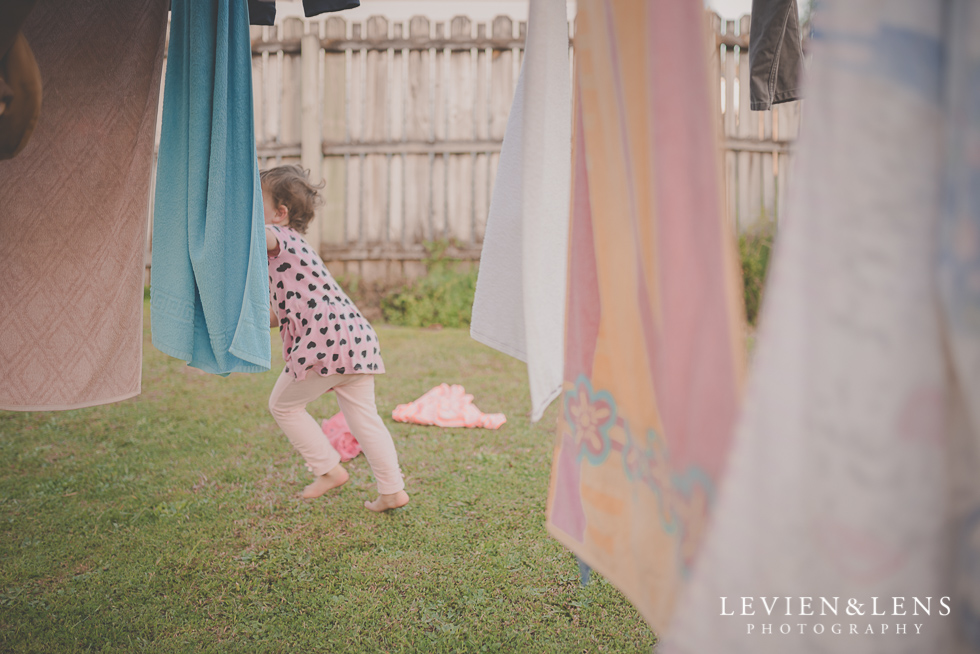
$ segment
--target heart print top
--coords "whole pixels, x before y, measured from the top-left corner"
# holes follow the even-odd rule
[[[385,372],[377,334],[330,274],[314,250],[299,233],[291,228],[267,225],[278,241],[278,251],[270,251],[268,256],[271,305],[279,320],[286,371],[297,380],[303,380],[310,371],[324,376],[335,374],[377,374]]]

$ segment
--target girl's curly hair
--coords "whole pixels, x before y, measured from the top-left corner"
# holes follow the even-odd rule
[[[260,172],[262,193],[271,196],[274,206],[284,205],[288,210],[288,226],[301,233],[305,233],[308,225],[313,218],[315,209],[323,202],[318,190],[323,188],[324,183],[314,186],[309,180],[307,171],[297,165],[284,165]]]

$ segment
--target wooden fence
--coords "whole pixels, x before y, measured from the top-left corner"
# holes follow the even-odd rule
[[[794,102],[775,105],[771,111],[750,111],[748,51],[750,16],[744,16],[738,21],[722,21],[715,13],[707,16],[709,32],[715,35],[710,66],[719,82],[720,116],[724,138],[724,165],[726,185],[726,208],[729,217],[739,231],[751,229],[767,221],[776,222],[785,210],[792,170],[792,146],[799,133],[801,102]]]
[[[321,252],[333,272],[355,272],[366,278],[413,276],[423,271],[424,241],[447,239],[455,244],[451,255],[466,259],[478,259],[494,176],[523,51],[525,25],[500,16],[489,24],[475,24],[466,17],[457,17],[445,25],[417,16],[405,25],[374,16],[362,24],[349,24],[336,15],[324,21],[286,20],[281,28],[253,28],[253,71],[258,151],[262,167],[295,161],[325,180],[325,202],[308,236],[320,242]]]
[[[307,234],[334,273],[354,273],[368,279],[414,276],[424,271],[424,242],[446,238],[455,244],[447,253],[462,259],[478,260],[498,158],[523,54],[526,25],[502,16],[485,25],[461,16],[443,24],[418,16],[403,24],[375,16],[363,23],[349,23],[337,15],[323,20],[287,19],[281,26],[252,28],[253,80],[257,149],[262,169],[282,163],[298,163],[325,182],[324,203]],[[798,130],[799,110],[795,102],[767,112],[749,112],[747,51],[748,17],[724,23],[714,14],[706,15],[706,26],[714,35],[712,64],[719,80],[719,118],[724,126],[728,216],[742,230],[762,219],[777,219],[785,202],[792,142]]]

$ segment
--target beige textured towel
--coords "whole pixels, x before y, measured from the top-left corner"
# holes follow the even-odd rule
[[[152,152],[169,0],[144,0],[139,2],[48,0],[37,5],[23,28],[42,72],[44,103],[32,140],[17,158],[0,164],[0,409],[55,410],[82,407],[122,400],[140,393],[142,326],[142,286]]]

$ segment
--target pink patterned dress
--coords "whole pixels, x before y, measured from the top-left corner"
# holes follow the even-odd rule
[[[278,317],[283,344],[283,357],[286,363],[285,370],[297,380],[303,380],[310,370],[323,376],[337,374],[379,374],[385,372],[377,334],[336,282],[313,249],[299,233],[290,228],[269,225],[278,242],[278,251],[270,251],[268,256],[271,304]]]

